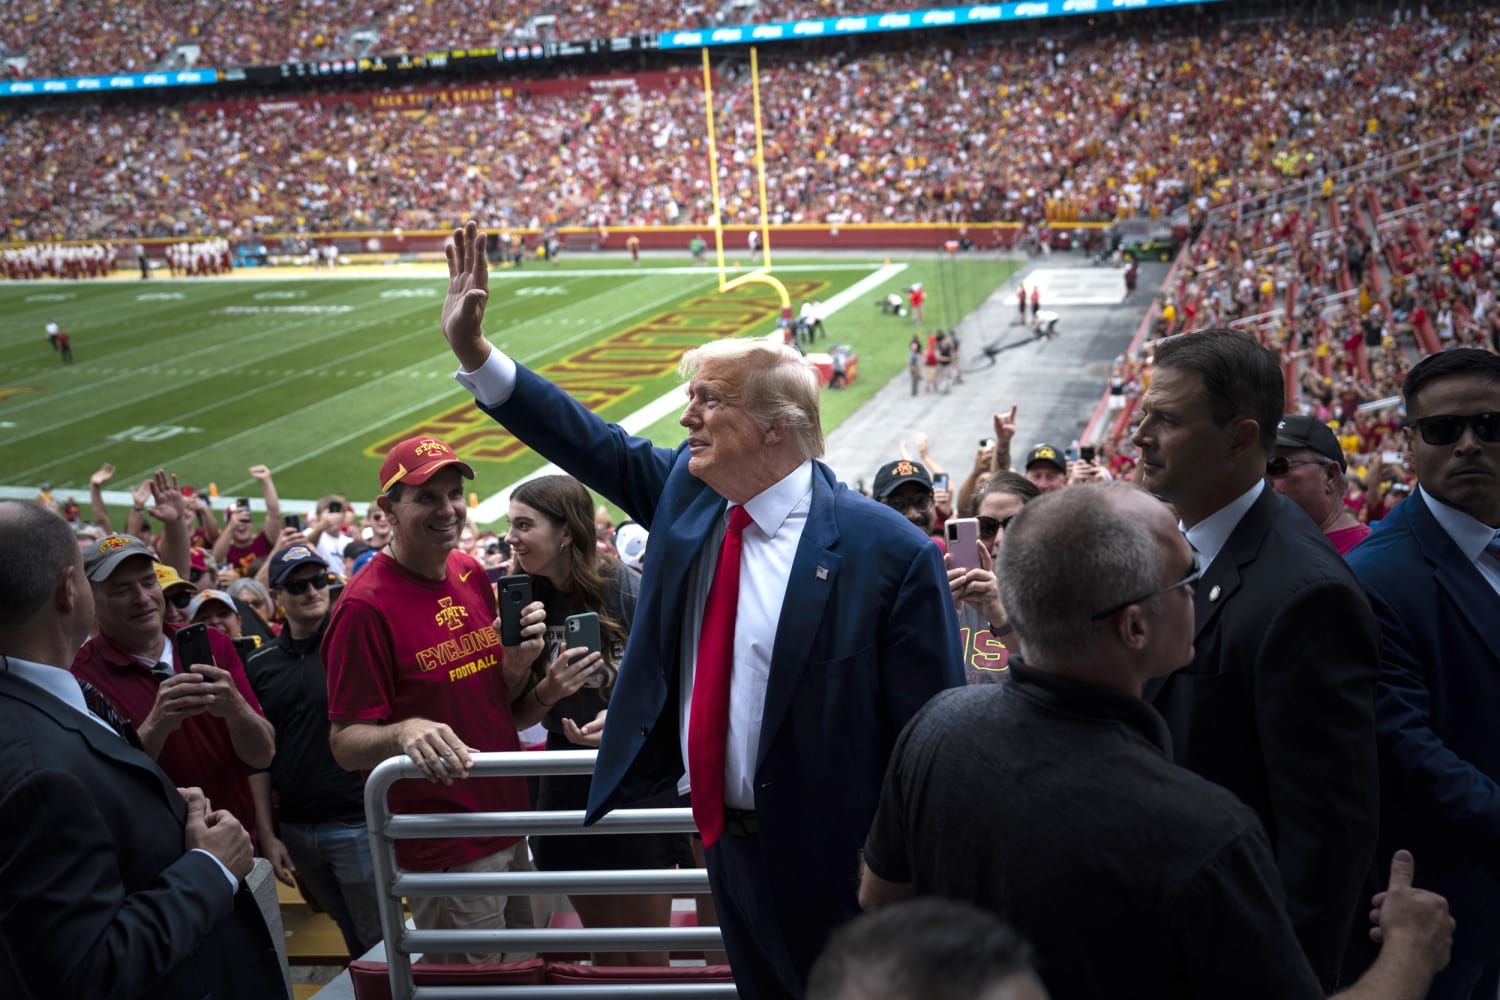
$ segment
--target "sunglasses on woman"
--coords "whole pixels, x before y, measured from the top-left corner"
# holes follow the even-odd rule
[[[326,575],[320,574],[310,578],[284,581],[279,588],[291,595],[298,596],[305,595],[310,587],[317,590],[327,589],[329,582]]]
[[[1500,412],[1483,412],[1469,415],[1440,415],[1408,420],[1407,426],[1417,428],[1424,443],[1434,446],[1445,446],[1454,444],[1461,438],[1466,427],[1471,427],[1480,441],[1491,444],[1500,443]]]
[[[981,515],[977,517],[979,537],[984,540],[994,539],[1001,531],[1006,529],[1015,515],[1002,519],[995,518]]]
[[[164,595],[166,602],[176,609],[184,610],[191,604],[196,592],[191,590],[183,589],[178,590],[178,591]]]

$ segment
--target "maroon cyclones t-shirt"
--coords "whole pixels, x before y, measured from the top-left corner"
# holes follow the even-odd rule
[[[320,648],[328,675],[329,715],[331,722],[394,721],[418,717],[446,723],[469,747],[483,751],[515,751],[520,749],[503,672],[500,639],[494,627],[497,602],[482,565],[459,551],[449,552],[446,581],[424,579],[400,566],[387,550],[381,552],[350,582],[336,604]],[[490,812],[523,811],[530,807],[523,778],[468,778],[446,786],[413,780],[395,783],[388,799],[394,813]],[[396,841],[397,864],[408,870],[430,871],[465,863],[507,848],[519,837]]]

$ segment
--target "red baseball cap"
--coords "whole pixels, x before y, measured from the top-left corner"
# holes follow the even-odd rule
[[[401,441],[389,451],[380,469],[380,489],[382,494],[398,483],[420,485],[426,482],[439,470],[450,465],[457,467],[466,479],[476,478],[472,468],[457,457],[447,444],[433,436],[420,436]]]

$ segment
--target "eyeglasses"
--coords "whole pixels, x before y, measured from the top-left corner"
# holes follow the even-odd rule
[[[1408,420],[1407,425],[1418,429],[1422,439],[1427,445],[1440,446],[1452,445],[1461,438],[1466,427],[1472,427],[1480,441],[1491,444],[1500,443],[1500,412],[1484,412],[1470,415],[1440,415]]]
[[[1287,475],[1292,467],[1307,465],[1315,465],[1320,466],[1328,464],[1329,460],[1291,459],[1279,456],[1268,460],[1266,466],[1266,475],[1273,478],[1277,478]]]
[[[192,590],[181,589],[173,593],[168,594],[164,594],[165,601],[175,608],[180,610],[185,609],[190,605],[195,594]]]
[[[981,515],[977,517],[979,537],[985,540],[993,539],[1002,531],[1008,528],[1015,515],[1002,519],[995,518]]]
[[[933,497],[928,496],[910,498],[896,497],[887,497],[882,502],[903,514],[910,510],[914,510],[919,513],[927,513],[933,507]]]
[[[1142,603],[1180,588],[1194,585],[1199,581],[1205,568],[1198,553],[1194,551],[1192,557],[1192,564],[1186,576],[1177,582],[1143,595],[1130,599],[1092,616],[1089,621],[1098,622],[1107,619],[1125,608]]]
[[[329,585],[328,577],[322,573],[310,578],[284,581],[279,587],[290,595],[299,596],[306,594],[310,587],[316,590],[326,589]]]

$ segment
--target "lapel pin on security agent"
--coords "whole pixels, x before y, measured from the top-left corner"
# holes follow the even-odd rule
[[[1211,603],[1216,601],[1219,597],[1222,589],[1218,585],[1214,585],[1209,592],[1209,599]]]
[[[829,574],[829,572],[826,566],[819,565],[816,569],[816,578],[820,581],[827,581]]]

